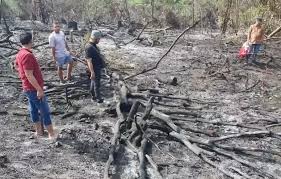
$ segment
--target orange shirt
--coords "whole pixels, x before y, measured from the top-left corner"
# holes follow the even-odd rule
[[[251,25],[250,30],[249,34],[250,33],[249,39],[250,43],[259,44],[263,42],[264,38],[264,28],[262,26],[258,26],[254,24],[255,25]]]

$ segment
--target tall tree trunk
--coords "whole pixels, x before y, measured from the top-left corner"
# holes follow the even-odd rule
[[[195,20],[195,0],[192,0],[192,24],[194,24]]]
[[[3,10],[2,6],[3,4],[3,0],[1,0],[0,9],[0,24],[2,24],[2,22]]]
[[[155,1],[153,0],[151,0],[151,17],[153,21],[155,19],[154,15]]]
[[[128,8],[128,1],[126,0],[124,0],[125,11],[129,22],[131,22],[129,9]]]
[[[47,24],[49,19],[45,5],[45,2],[41,0],[32,0],[32,19],[35,20],[39,20],[44,23]]]
[[[240,13],[240,0],[236,0],[236,11],[237,15],[236,13],[235,26],[235,33],[237,34],[239,30],[240,22],[239,23]]]
[[[225,6],[226,8],[223,16],[223,20],[221,28],[222,32],[222,34],[225,34],[227,30],[229,19],[230,21],[230,14],[233,0],[225,0],[226,2],[226,6]]]

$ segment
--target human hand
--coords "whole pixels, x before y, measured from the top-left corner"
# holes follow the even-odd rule
[[[93,73],[91,73],[90,78],[91,80],[95,80],[95,74]]]
[[[43,89],[41,89],[37,91],[37,97],[38,99],[42,99],[44,97],[44,93]]]

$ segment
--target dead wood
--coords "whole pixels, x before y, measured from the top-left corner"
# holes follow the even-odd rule
[[[7,35],[3,40],[2,38],[0,41],[0,45],[2,43],[6,43],[10,41],[9,39],[14,35],[12,34]]]
[[[232,178],[240,178],[238,177],[230,172],[226,170],[220,166],[219,166],[206,157],[203,153],[208,153],[209,155],[209,152],[202,149],[196,145],[195,144],[191,144],[187,138],[183,135],[180,134],[173,131],[173,132],[170,133],[170,135],[176,138],[180,141],[189,149],[196,155],[202,159],[204,161],[215,168],[216,168],[226,175]],[[239,177],[241,178],[241,179],[243,178]]]
[[[70,112],[65,114],[60,118],[65,119],[71,117],[76,114],[77,114],[76,110],[75,112]]]
[[[47,45],[50,43],[48,42],[44,42],[33,46],[33,49],[35,49],[42,46]]]
[[[169,115],[172,114],[183,115],[188,116],[192,116],[196,118],[201,118],[201,115],[197,113],[184,110],[173,110],[173,111],[169,109],[157,109],[160,111],[164,113]]]
[[[229,169],[230,169],[241,175],[243,177],[247,179],[252,179],[250,176],[243,172],[239,169],[234,167],[229,167]]]
[[[179,39],[187,32],[191,29],[195,27],[201,20],[200,20],[196,22],[191,26],[185,29],[174,41],[170,47],[166,52],[157,62],[153,67],[148,69],[144,69],[140,72],[132,75],[125,78],[123,79],[126,80],[127,80],[134,77],[138,76],[138,75],[146,73],[155,69],[156,69],[161,62],[164,58],[165,57],[166,57],[171,50]]]
[[[276,123],[278,124],[272,124],[265,126],[266,129],[276,127],[281,126],[281,123]]]
[[[247,92],[254,88],[259,84],[261,83],[261,80],[258,80],[257,82],[250,87],[248,87],[244,90],[240,91],[241,92]]]
[[[217,169],[227,176],[231,178],[238,179],[243,179],[243,178],[233,174],[233,173],[230,172],[226,170],[220,165],[217,164],[204,155],[203,155],[199,157],[201,158],[201,159],[211,166]]]
[[[140,105],[140,102],[139,101],[135,101],[132,106],[129,113],[127,118],[128,128],[131,128],[131,125],[135,115],[137,112]]]
[[[256,126],[240,124],[238,123],[235,124],[223,122],[213,121],[208,121],[203,119],[195,118],[190,118],[174,116],[171,116],[171,119],[174,120],[181,120],[191,122],[197,122],[210,124],[220,126],[234,126],[244,128],[246,128],[260,130],[265,130],[265,128]]]
[[[165,79],[160,77],[156,77],[157,80],[161,83],[167,84],[170,85],[177,86],[178,84],[178,79],[176,77],[172,76],[167,79],[166,77]]]
[[[118,141],[120,137],[120,128],[121,124],[125,121],[125,119],[121,111],[120,107],[121,103],[119,101],[116,106],[116,111],[118,116],[118,120],[115,125],[114,130],[114,135],[111,141],[111,147],[108,160],[107,160],[104,171],[104,179],[110,179],[109,174],[109,169],[111,164],[114,160],[114,156],[115,150],[118,144]]]
[[[157,164],[156,164],[150,156],[146,154],[145,156],[147,160],[150,164],[154,170],[156,174],[157,174],[160,179],[163,178],[160,172],[159,171]]]
[[[148,142],[146,138],[143,138],[141,142],[141,146],[138,153],[138,156],[140,164],[139,168],[140,170],[140,179],[146,179],[147,177],[145,163],[145,152],[147,145]]]
[[[5,61],[6,59],[6,62],[9,62],[10,61],[5,55],[1,54],[0,55]]]
[[[185,136],[174,131],[173,131],[169,133],[171,134],[170,135],[174,137],[180,141],[187,147],[195,154],[198,156],[200,155],[202,151],[201,148],[200,149],[197,145],[191,144],[189,140],[188,139],[187,140]]]
[[[231,151],[245,151],[258,152],[267,153],[275,155],[281,156],[281,155],[280,151],[270,150],[262,149],[262,148],[246,147],[229,146],[220,144],[219,145],[215,145],[219,148]]]
[[[210,139],[209,142],[212,143],[213,143],[229,139],[241,137],[249,137],[256,136],[267,135],[271,135],[271,132],[269,131],[256,131],[252,132],[247,132],[235,134],[225,136],[217,137],[219,138]]]
[[[12,46],[2,45],[0,45],[0,48],[4,48],[14,50],[18,50],[18,49]]]
[[[118,83],[119,92],[120,100],[122,104],[125,103],[123,104],[128,104],[128,98],[129,90],[126,85],[125,82],[120,80]]]
[[[0,114],[1,115],[7,115],[9,113],[6,111],[2,111],[1,109]]]
[[[125,45],[125,43],[116,37],[113,36],[109,34],[106,35],[106,36],[113,40],[117,48],[121,48],[120,45],[121,44]]]
[[[164,31],[165,34],[166,32],[166,31],[173,28],[174,27],[170,26],[162,29],[157,29],[156,28],[155,33],[158,33]]]
[[[281,30],[281,26],[279,27],[272,32],[272,33],[268,35],[267,39],[270,39],[271,38]]]
[[[140,32],[137,36],[138,37],[136,37],[130,41],[129,42],[125,42],[124,45],[127,45],[135,41],[136,40],[141,40],[140,37],[141,35],[149,24],[152,22],[150,21],[146,23],[143,27]]]
[[[170,117],[170,116],[167,115],[161,112],[154,109],[152,109],[151,114],[151,115],[161,120],[165,123],[173,130],[179,133],[183,130],[182,129],[178,127],[178,126],[174,124]]]
[[[184,123],[176,122],[174,123],[179,126],[183,129],[183,130],[199,134],[203,134],[210,137],[217,135],[215,131],[209,130],[203,130],[197,129],[193,127],[188,127],[190,126]]]
[[[225,156],[238,162],[241,163],[241,164],[251,168],[259,173],[259,175],[263,177],[267,177],[273,179],[279,178],[276,176],[273,175],[275,174],[270,174],[269,172],[265,171],[261,171],[261,169],[257,168],[257,166],[252,162],[250,162],[239,157],[232,153],[228,153],[228,152],[222,150],[215,147],[213,147],[212,150],[217,153],[221,155]]]
[[[162,98],[173,99],[184,100],[190,102],[191,102],[191,99],[189,97],[175,96],[166,95],[162,94],[146,93],[131,93],[130,95],[132,96],[145,98],[149,98],[149,96],[161,97]]]

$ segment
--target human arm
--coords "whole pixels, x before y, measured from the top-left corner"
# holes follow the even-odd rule
[[[251,35],[252,31],[252,27],[251,25],[248,31],[247,40],[247,42],[250,42]]]
[[[91,74],[90,79],[93,80],[95,79],[94,67],[93,66],[92,59],[90,58],[86,58],[86,61]]]
[[[55,40],[54,36],[50,35],[49,38],[49,45],[51,48],[52,57],[55,62],[56,62],[55,51],[56,51],[55,48]]]
[[[68,52],[69,51],[70,53],[70,49],[68,45],[66,39],[65,41],[65,46]]]
[[[266,41],[268,37],[267,36],[265,33],[265,29],[263,27],[262,29],[262,41]]]
[[[52,57],[54,61],[55,62],[56,62],[55,51],[55,47],[50,48],[52,49]]]
[[[90,79],[93,80],[95,79],[94,66],[92,59],[93,59],[93,49],[91,47],[87,46],[85,50],[85,56],[88,67],[89,70],[91,74]]]
[[[37,93],[37,95],[38,99],[42,99],[44,96],[44,92],[42,88],[39,84],[37,80],[36,79],[33,74],[33,70],[25,70],[25,74],[28,80],[32,86],[36,89]]]

